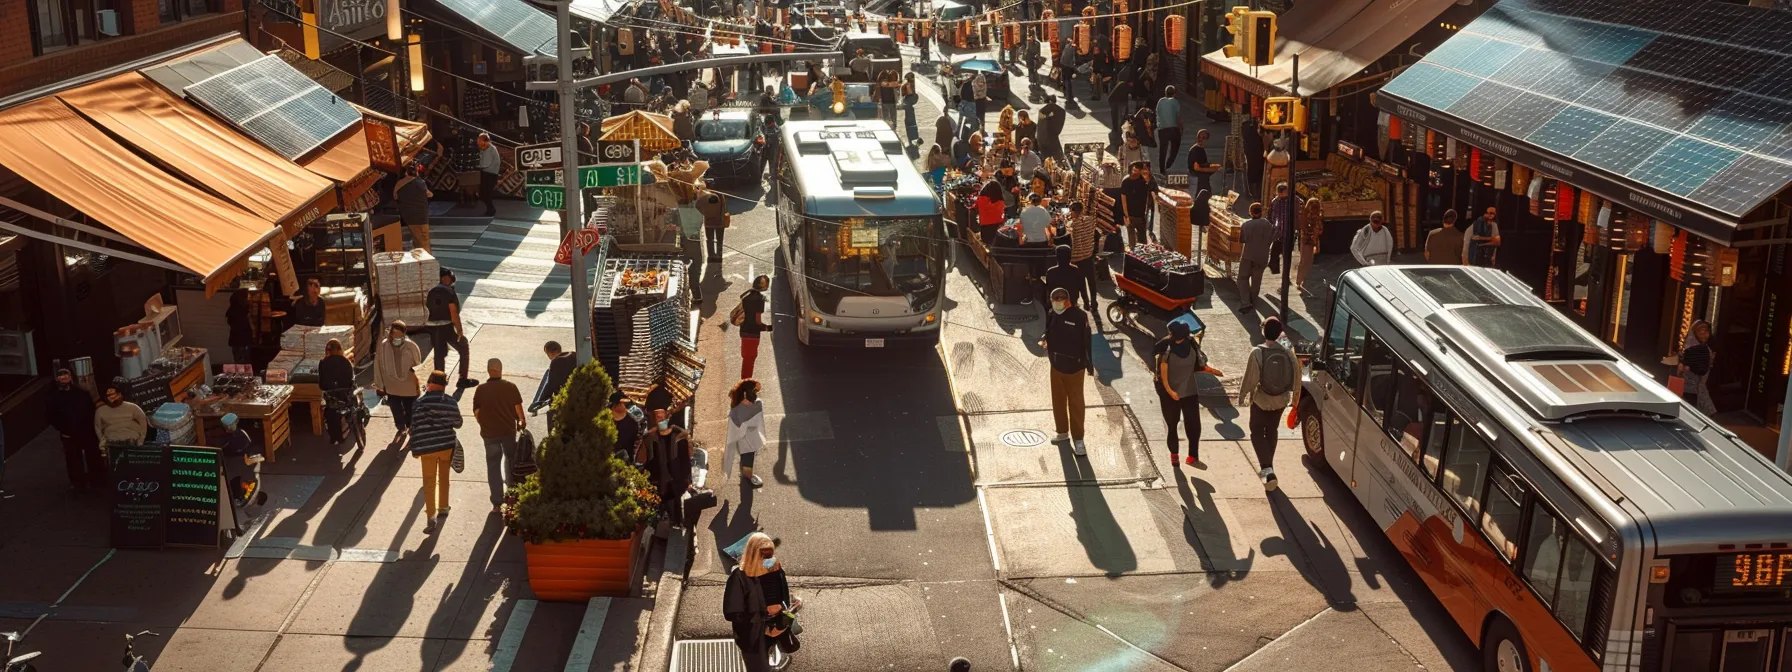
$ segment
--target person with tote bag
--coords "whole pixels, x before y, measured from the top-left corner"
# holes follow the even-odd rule
[[[760,386],[756,380],[749,378],[739,381],[729,392],[730,402],[729,419],[723,469],[725,473],[732,473],[735,463],[739,462],[742,479],[756,488],[764,486],[762,479],[753,473],[756,454],[764,445],[765,420],[762,402],[759,398]]]

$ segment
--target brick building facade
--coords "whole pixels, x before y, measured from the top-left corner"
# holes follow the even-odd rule
[[[186,46],[210,37],[245,31],[244,0],[21,0],[0,3],[0,99]],[[99,36],[93,24],[93,8],[109,6],[117,13],[118,36]],[[47,12],[52,23],[61,16],[62,33],[88,33],[77,37],[78,44],[40,44],[43,34],[57,32],[42,25]],[[168,2],[179,6],[178,21],[164,22],[161,11]],[[205,12],[185,11],[203,5]]]

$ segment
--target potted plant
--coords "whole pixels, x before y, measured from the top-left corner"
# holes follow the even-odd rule
[[[613,389],[609,377],[595,360],[577,368],[551,402],[556,420],[536,450],[539,470],[512,488],[505,512],[506,527],[524,540],[530,585],[540,600],[583,602],[594,596],[628,596],[634,586],[643,529],[653,522],[659,502],[643,471],[616,457],[616,430],[606,403]]]

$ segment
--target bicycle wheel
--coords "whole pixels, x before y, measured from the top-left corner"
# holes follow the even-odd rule
[[[364,449],[366,445],[366,424],[357,418],[344,418],[350,422],[354,436],[356,449],[359,450]]]

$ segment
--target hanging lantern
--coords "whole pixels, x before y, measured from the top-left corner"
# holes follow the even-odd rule
[[[1180,54],[1186,43],[1185,17],[1178,15],[1172,15],[1165,18],[1163,30],[1166,50],[1173,55]]]
[[[1018,47],[1020,43],[1021,32],[1019,25],[1013,22],[1010,22],[1002,25],[1002,43],[1004,48],[1012,50]]]
[[[1090,26],[1086,24],[1078,24],[1074,29],[1076,44],[1076,48],[1079,55],[1086,55],[1090,53],[1092,40]]]
[[[1042,18],[1045,28],[1044,33],[1046,37],[1047,41],[1055,45],[1059,43],[1060,34],[1058,25],[1055,19],[1054,12],[1048,9],[1043,11]]]
[[[1671,254],[1675,230],[1673,226],[1661,221],[1654,221],[1653,226],[1653,232],[1651,244],[1652,251],[1657,254]]]
[[[1124,20],[1124,15],[1128,13],[1128,4],[1126,0],[1114,0],[1113,6],[1114,10],[1115,18]]]
[[[1113,48],[1116,61],[1128,61],[1132,54],[1132,32],[1131,27],[1123,23],[1116,23],[1113,29]],[[1117,5],[1122,0],[1116,0]]]
[[[1553,215],[1554,220],[1566,220],[1573,219],[1574,209],[1574,190],[1572,186],[1558,181],[1556,187],[1555,207]]]

